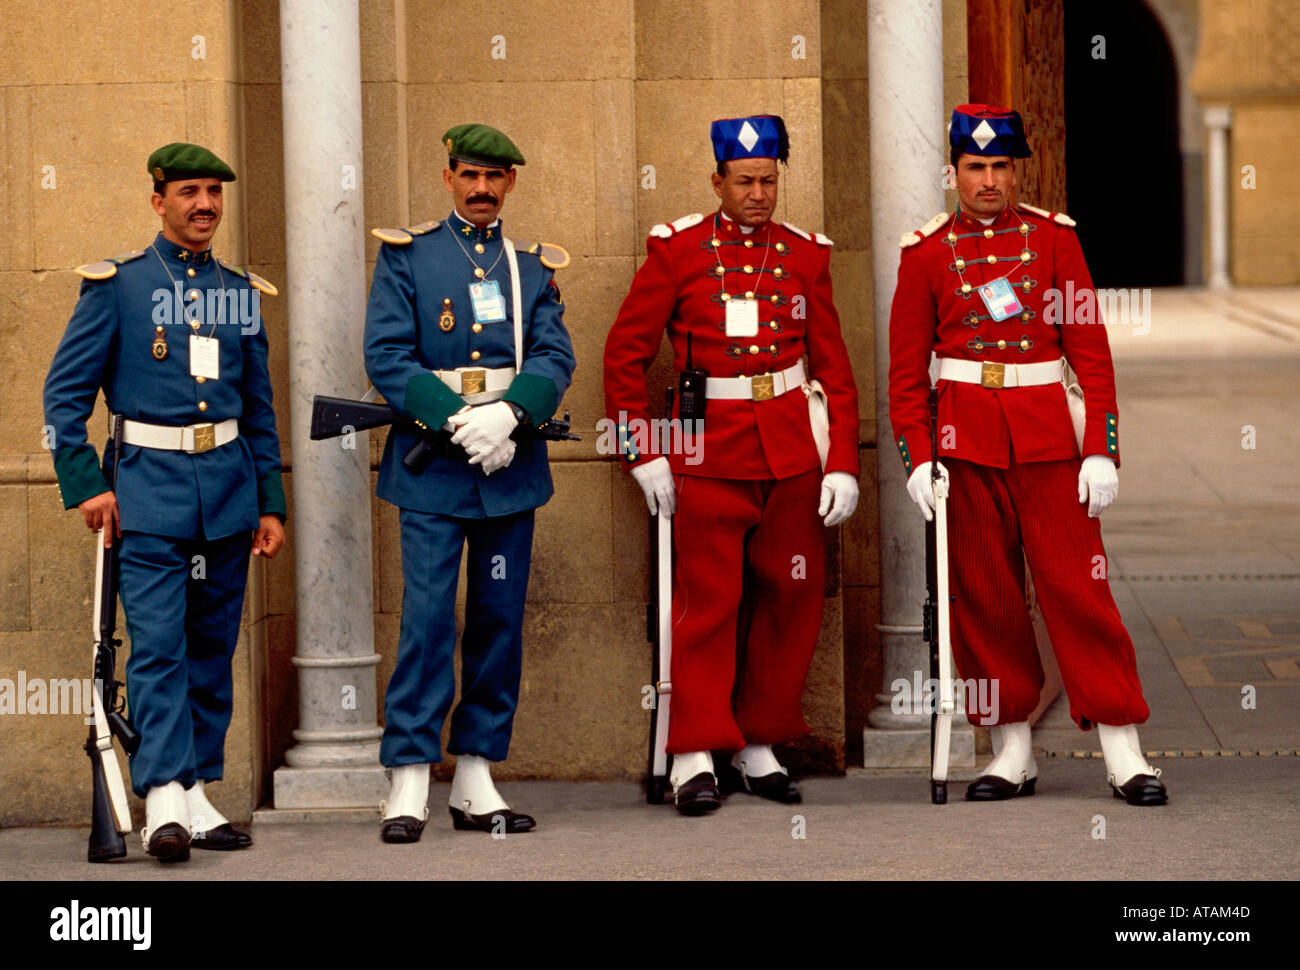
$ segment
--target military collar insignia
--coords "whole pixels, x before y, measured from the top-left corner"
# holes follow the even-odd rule
[[[212,261],[213,257],[211,248],[196,252],[169,240],[159,232],[154,243],[154,248],[162,255],[184,264],[202,266]]]
[[[481,229],[463,219],[458,212],[453,211],[448,220],[466,240],[495,241],[501,239],[501,223],[499,219],[489,226]]]

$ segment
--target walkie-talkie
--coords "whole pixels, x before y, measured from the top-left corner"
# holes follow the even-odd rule
[[[678,415],[681,420],[702,422],[705,416],[706,394],[708,375],[707,371],[693,367],[692,358],[692,335],[688,333],[685,367],[679,376],[679,392]]]

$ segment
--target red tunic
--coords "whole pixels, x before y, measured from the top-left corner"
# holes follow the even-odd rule
[[[660,412],[652,412],[645,374],[667,329],[678,372],[685,367],[687,333],[693,334],[693,365],[716,377],[749,376],[784,370],[807,354],[810,374],[826,387],[830,420],[830,447],[826,470],[859,474],[857,392],[834,304],[829,269],[830,241],[782,224],[769,223],[747,236],[719,212],[702,218],[686,217],[672,226],[657,226],[647,241],[647,258],[638,271],[606,343],[604,379],[607,415],[618,424],[629,418],[633,433]],[[819,467],[805,395],[797,390],[768,401],[708,400],[702,463],[688,465],[681,454],[669,455],[674,474],[734,479],[784,479]],[[724,292],[734,299],[752,292],[758,303],[759,334],[752,338],[726,337]],[[644,435],[633,434],[634,447],[623,452],[626,461],[653,458]]]
[[[1119,463],[1118,414],[1112,362],[1106,333],[1092,296],[1093,284],[1069,217],[1049,217],[1022,205],[1006,208],[988,228],[964,214],[936,218],[921,232],[905,236],[890,324],[890,405],[894,438],[908,471],[931,458],[928,428],[929,359],[932,348],[940,357],[1008,363],[1035,363],[1066,357],[1077,375],[1087,409],[1083,453],[1109,455]],[[1018,463],[1080,458],[1062,384],[992,390],[976,385],[940,380],[939,423],[941,437],[950,429],[949,443],[939,442],[942,454],[1005,469],[1012,449]],[[978,292],[982,284],[1006,275],[1024,311],[1002,322],[993,322]],[[1077,310],[1065,302],[1066,295],[1091,302]],[[963,293],[962,276],[971,289]]]

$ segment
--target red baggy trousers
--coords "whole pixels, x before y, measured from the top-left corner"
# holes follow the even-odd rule
[[[1027,558],[1070,706],[1070,716],[1085,730],[1095,723],[1118,725],[1144,722],[1149,715],[1136,667],[1134,649],[1108,585],[1109,564],[1101,541],[1100,524],[1078,500],[1078,459],[1017,464],[1013,456],[1007,470],[950,458],[941,459],[950,474],[949,551],[954,659],[963,679],[998,680],[998,708],[991,721],[982,721],[974,710],[968,712],[972,723],[1014,723],[1026,720],[1038,704],[1044,678],[1024,594],[1024,562]]]
[[[774,744],[802,737],[810,730],[802,718],[801,696],[821,624],[824,593],[825,530],[817,511],[822,475],[815,469],[787,479],[755,481],[676,476],[678,510],[673,518],[675,555],[671,674],[672,692],[667,751],[736,750],[748,744]],[[744,637],[741,668],[737,671],[738,628]]]

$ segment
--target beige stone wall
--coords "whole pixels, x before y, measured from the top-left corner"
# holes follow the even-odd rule
[[[1290,0],[1201,0],[1199,46],[1190,85],[1202,104],[1227,104],[1232,110],[1229,159],[1230,275],[1237,284],[1282,285],[1300,283],[1300,234],[1293,229],[1300,214],[1300,194],[1296,193],[1295,160],[1300,153],[1300,6]],[[1254,187],[1249,187],[1243,166],[1254,168]]]
[[[605,336],[642,256],[650,225],[714,207],[708,121],[731,114],[776,111],[789,123],[793,150],[776,217],[831,235],[837,303],[860,386],[862,440],[874,448],[874,372],[866,102],[865,5],[857,0],[759,0],[735,6],[741,20],[707,6],[659,0],[477,4],[472,32],[434,0],[362,0],[364,200],[368,225],[401,225],[445,216],[451,201],[441,185],[443,129],[464,121],[479,120],[507,130],[529,160],[502,214],[512,237],[558,243],[571,252],[573,264],[558,275],[580,364],[565,403],[585,441],[552,448],[557,497],[538,513],[519,716],[505,777],[636,778],[643,770],[648,713],[639,706],[651,659],[644,637],[647,518],[639,491],[611,458],[596,453],[595,423],[602,416],[601,355]],[[0,42],[0,351],[0,676],[85,676],[93,547],[78,515],[61,511],[49,456],[41,444],[40,386],[77,294],[76,265],[137,247],[156,231],[144,161],[151,149],[174,139],[204,142],[236,167],[216,248],[277,283],[285,280],[278,4],[273,0],[203,0],[183,19],[158,4],[142,2],[64,13],[32,0],[14,0]],[[293,559],[292,450],[287,439],[287,300],[264,301],[290,501],[289,545],[271,566],[254,565],[236,665],[236,713],[227,748],[227,782],[213,793],[237,820],[263,800],[297,721]],[[866,451],[860,512],[831,542],[824,626],[804,702],[814,735],[793,753],[797,768],[839,771],[877,682],[872,627],[878,617],[874,456]],[[0,718],[0,824],[83,821],[89,798],[81,716]],[[397,511],[376,499],[373,505],[375,626],[380,699],[395,657],[402,595]],[[964,4],[946,0],[945,71],[951,104],[965,99]],[[651,386],[672,379],[662,354]],[[46,164],[54,167],[55,188],[41,188]],[[377,463],[383,435],[372,435],[372,460]],[[371,267],[379,243],[366,240]],[[103,428],[102,404],[90,427]]]
[[[0,348],[0,678],[83,679],[89,676],[94,542],[76,512],[63,512],[48,451],[43,447],[41,386],[79,290],[75,266],[139,247],[156,233],[159,222],[147,203],[152,188],[144,163],[152,149],[177,139],[201,142],[229,161],[243,177],[229,188],[217,250],[237,262],[247,259],[245,210],[251,185],[241,137],[237,53],[241,34],[238,8],[221,0],[195,0],[182,19],[168,6],[147,2],[61,7],[31,0],[9,0],[0,41]],[[91,796],[88,760],[80,749],[86,733],[83,713],[0,715],[0,825],[86,820]],[[217,799],[239,815],[261,795],[261,692],[256,688],[265,629],[261,575],[255,566],[235,665],[236,704],[227,752],[226,780]],[[102,401],[88,425],[93,442],[102,446],[106,422]]]

